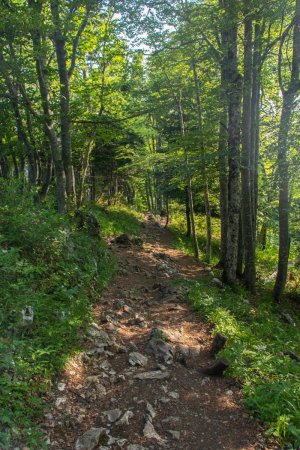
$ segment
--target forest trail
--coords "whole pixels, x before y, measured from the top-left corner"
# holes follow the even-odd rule
[[[45,417],[44,429],[49,439],[49,448],[58,450],[67,449],[89,450],[96,449],[121,449],[135,450],[164,448],[171,450],[237,450],[272,449],[279,448],[265,440],[262,427],[247,414],[241,404],[241,390],[231,379],[202,377],[195,369],[210,364],[213,360],[209,355],[211,332],[209,325],[203,322],[184,301],[185,288],[173,281],[185,277],[190,279],[200,276],[205,271],[195,260],[172,248],[170,233],[148,216],[145,220],[143,246],[109,243],[118,259],[119,272],[111,287],[105,291],[95,308],[95,322],[89,330],[89,335],[85,340],[86,353],[72,358],[59,378],[50,398],[51,410]],[[159,341],[150,337],[159,338],[161,329],[168,339]],[[159,377],[159,379],[138,379],[139,375]],[[148,350],[152,343],[152,352]]]

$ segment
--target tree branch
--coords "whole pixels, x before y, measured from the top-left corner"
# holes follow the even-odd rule
[[[91,6],[87,5],[86,7],[86,11],[84,19],[83,19],[77,32],[72,44],[72,48],[71,65],[68,72],[68,76],[70,79],[74,71],[76,63],[77,51],[77,50],[81,36],[83,32],[87,25],[91,10]]]

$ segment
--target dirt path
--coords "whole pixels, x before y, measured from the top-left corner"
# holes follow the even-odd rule
[[[195,369],[213,362],[208,352],[211,342],[209,326],[201,321],[184,301],[184,288],[174,285],[174,280],[183,277],[193,278],[200,276],[203,269],[194,260],[171,248],[171,235],[148,218],[146,222],[143,248],[111,244],[118,258],[120,270],[110,289],[105,292],[95,309],[96,323],[90,328],[85,353],[71,360],[59,380],[50,400],[53,406],[50,413],[45,417],[45,431],[49,437],[49,447],[53,449],[124,449],[133,450],[165,448],[171,450],[201,450],[274,449],[278,447],[267,444],[262,435],[262,427],[249,417],[241,405],[241,393],[238,387],[229,379],[203,377]],[[136,376],[152,376],[160,379],[140,379]],[[159,341],[161,330],[164,334],[163,339]]]

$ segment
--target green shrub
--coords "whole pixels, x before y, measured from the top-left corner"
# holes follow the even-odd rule
[[[271,298],[262,296],[254,300],[249,301],[247,293],[240,289],[235,292],[227,287],[224,293],[212,285],[210,277],[204,277],[191,284],[190,300],[197,311],[215,325],[214,332],[220,332],[228,336],[228,345],[220,354],[231,362],[228,374],[243,384],[246,405],[253,415],[264,421],[269,426],[269,432],[277,436],[284,442],[289,442],[299,448],[300,440],[300,364],[283,355],[283,350],[289,350],[300,355],[300,313],[292,312],[298,326],[294,327],[283,322],[280,318],[281,309],[287,312],[287,305],[279,307],[273,304]]]
[[[42,395],[51,386],[51,378],[62,369],[69,356],[80,349],[80,334],[87,325],[91,316],[91,303],[98,298],[101,291],[108,283],[116,268],[116,261],[100,239],[90,237],[87,233],[77,230],[73,218],[54,213],[51,204],[33,206],[31,196],[20,193],[18,186],[1,189],[0,214],[0,288],[1,292],[0,315],[0,357],[1,361],[0,380],[0,430],[0,448],[10,448],[14,445],[25,444],[32,449],[44,448],[43,438],[36,424],[43,411]],[[31,327],[22,327],[21,312],[25,306],[32,306],[34,313],[34,321]]]

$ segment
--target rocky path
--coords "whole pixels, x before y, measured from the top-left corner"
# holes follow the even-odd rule
[[[194,278],[203,275],[203,269],[194,260],[173,249],[169,233],[148,217],[145,222],[143,248],[136,243],[112,243],[111,247],[118,257],[119,273],[109,290],[105,292],[95,308],[95,322],[90,328],[85,342],[86,352],[71,359],[58,381],[50,399],[52,405],[51,412],[46,415],[44,427],[48,438],[49,448],[58,450],[67,449],[85,450],[102,449],[120,449],[135,450],[164,448],[169,450],[276,449],[264,440],[261,426],[248,416],[241,405],[241,391],[230,379],[202,377],[196,369],[212,362],[209,352],[211,342],[210,327],[201,320],[184,301],[185,288],[173,282],[183,277]]]

